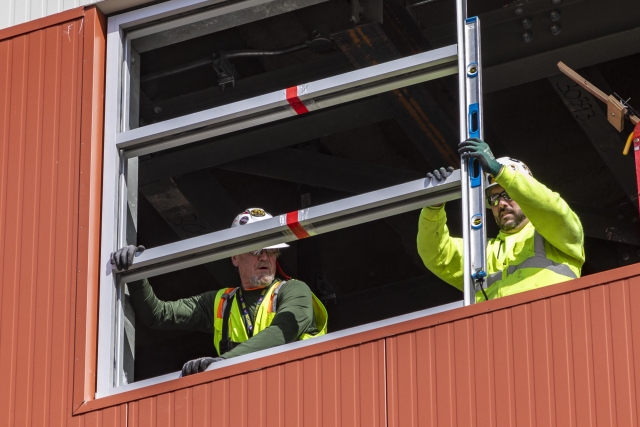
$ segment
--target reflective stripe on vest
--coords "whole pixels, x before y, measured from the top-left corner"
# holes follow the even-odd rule
[[[526,259],[521,264],[510,266],[507,269],[507,275],[511,275],[520,269],[527,268],[533,268],[546,269],[560,275],[566,276],[573,279],[577,278],[576,274],[572,271],[568,265],[552,261],[546,257],[546,251],[544,243],[544,238],[536,231],[534,231],[534,256]],[[487,276],[487,287],[502,279],[502,271],[498,271]]]

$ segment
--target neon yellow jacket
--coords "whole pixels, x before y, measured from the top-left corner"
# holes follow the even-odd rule
[[[489,299],[505,296],[573,279],[579,277],[585,259],[583,230],[579,219],[560,196],[530,176],[503,167],[496,180],[518,204],[530,222],[514,234],[500,231],[496,238],[489,240],[487,247],[487,294]],[[442,280],[459,289],[463,290],[463,239],[450,237],[446,222],[446,214],[444,208],[425,207],[421,213],[417,241],[418,251],[426,267]],[[483,294],[479,291],[476,295],[476,301],[485,301]]]
[[[278,294],[280,287],[287,282],[277,281],[271,284],[262,301],[256,309],[253,330],[254,336],[267,328],[272,322],[277,313]],[[214,317],[214,345],[219,354],[221,354],[220,344],[223,334],[223,317],[229,295],[233,295],[236,288],[224,288],[217,291],[213,306]],[[228,338],[235,344],[247,341],[249,337],[240,309],[237,297],[233,297],[230,310],[228,328]],[[314,334],[304,333],[297,340],[303,340],[324,335],[326,335],[328,315],[323,303],[311,292],[313,303],[313,312],[318,333]]]

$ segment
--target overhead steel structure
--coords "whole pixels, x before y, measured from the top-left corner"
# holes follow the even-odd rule
[[[442,182],[433,182],[426,178],[285,214],[246,226],[227,229],[149,249],[139,256],[127,272],[112,271],[109,254],[127,244],[135,244],[135,210],[137,187],[137,157],[303,114],[314,114],[314,111],[452,74],[458,70],[460,86],[460,139],[481,135],[481,92],[478,20],[466,20],[466,1],[457,0],[458,44],[433,50],[362,69],[288,88],[150,125],[131,129],[129,125],[131,117],[136,115],[136,100],[140,77],[133,70],[138,66],[132,40],[162,31],[170,31],[227,13],[254,13],[271,0],[247,0],[227,4],[217,0],[175,0],[109,18],[107,40],[106,104],[101,255],[101,264],[97,398],[140,387],[140,383],[128,384],[125,357],[125,282],[166,273],[261,248],[268,245],[296,240],[463,197],[465,201],[465,304],[474,303],[475,285],[485,268],[480,260],[484,257],[484,221],[482,172],[476,165],[466,164]],[[166,376],[144,381],[144,385],[167,380]]]

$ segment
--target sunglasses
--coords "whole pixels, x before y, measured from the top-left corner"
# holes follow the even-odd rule
[[[503,192],[490,195],[491,196],[487,197],[487,201],[490,206],[497,206],[501,198],[507,202],[508,202],[512,200],[505,190]]]
[[[279,249],[260,249],[249,253],[255,256],[260,256],[264,251],[269,256],[277,255],[280,253]]]

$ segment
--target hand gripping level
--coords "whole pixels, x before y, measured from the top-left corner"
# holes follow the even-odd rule
[[[465,305],[475,303],[475,292],[484,292],[486,274],[486,236],[484,199],[485,195],[485,188],[482,168],[476,159],[461,160],[462,182],[463,227],[465,245],[464,292]],[[465,67],[465,76],[460,78],[461,85],[460,93],[465,95],[466,113],[466,124],[461,131],[461,137],[465,140],[469,138],[483,138],[482,119],[482,87],[479,20],[476,16],[465,19],[464,28],[463,58]]]

